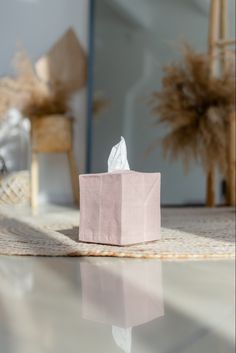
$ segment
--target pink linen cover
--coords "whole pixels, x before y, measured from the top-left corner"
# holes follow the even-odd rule
[[[90,174],[80,175],[80,218],[79,241],[117,245],[127,245],[157,240],[160,239],[160,173],[143,173],[131,171],[118,171],[110,173]]]

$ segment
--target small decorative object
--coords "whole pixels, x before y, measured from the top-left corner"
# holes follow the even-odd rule
[[[20,171],[8,173],[5,163],[4,159],[0,156],[0,205],[21,205],[28,204],[30,199],[30,176],[29,171]]]
[[[127,159],[126,145],[123,137],[120,143],[112,149],[108,162],[108,173],[84,175],[80,175],[80,222],[79,241],[107,244],[120,245],[126,245],[152,241],[160,239],[160,173],[141,173],[129,170],[129,165]]]
[[[207,55],[199,54],[196,53],[187,45],[184,50],[184,60],[180,63],[175,63],[166,67],[164,70],[163,86],[162,91],[153,93],[151,100],[152,110],[157,117],[157,122],[166,124],[170,130],[163,140],[164,151],[170,154],[173,159],[181,157],[187,167],[194,160],[202,165],[207,174],[213,168],[218,167],[225,174],[227,166],[226,158],[227,144],[227,134],[230,114],[235,110],[235,79],[233,67],[230,64],[221,76],[215,76],[211,75],[210,64],[211,61]]]

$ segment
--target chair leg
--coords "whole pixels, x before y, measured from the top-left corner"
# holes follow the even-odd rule
[[[229,130],[228,145],[229,143],[228,152],[228,185],[227,183],[228,189],[228,205],[234,207],[236,206],[236,176],[235,172],[236,148],[236,117],[234,112],[230,117]]]
[[[73,193],[75,202],[79,205],[80,203],[79,188],[78,173],[75,160],[74,154],[72,150],[69,150],[67,153],[68,160],[69,164],[71,179]]]
[[[32,153],[31,162],[31,206],[34,210],[38,205],[38,196],[39,186],[38,167],[37,153]]]

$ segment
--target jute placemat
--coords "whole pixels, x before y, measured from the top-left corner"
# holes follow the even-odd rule
[[[235,214],[233,209],[223,208],[211,209],[195,208],[193,209],[164,209],[162,212],[162,240],[151,243],[122,247],[83,243],[78,243],[78,228],[76,225],[77,220],[69,224],[62,221],[52,225],[43,224],[36,226],[33,220],[25,222],[5,215],[0,216],[0,255],[7,255],[55,256],[103,256],[164,259],[216,259],[235,258]]]

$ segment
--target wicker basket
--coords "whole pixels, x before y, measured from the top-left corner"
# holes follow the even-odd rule
[[[24,205],[29,203],[30,197],[30,171],[20,171],[16,172],[10,173],[0,176],[0,205]]]
[[[32,135],[32,152],[49,153],[59,153],[71,150],[72,142],[72,128],[73,120],[63,115],[50,115],[48,116],[40,117],[32,119],[31,133]]]

